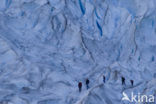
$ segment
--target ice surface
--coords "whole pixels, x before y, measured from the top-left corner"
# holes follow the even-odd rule
[[[129,96],[131,92],[145,94],[152,94],[156,96],[156,0],[0,0],[0,104],[130,104],[127,102],[122,101],[122,92],[126,92]],[[85,82],[86,77],[90,79],[90,89],[86,91]],[[80,94],[78,91],[77,85],[79,81],[83,82],[82,92]],[[126,77],[126,86],[121,85],[121,76]],[[134,87],[131,87],[130,80],[134,79]],[[106,75],[106,84],[103,83],[103,75]]]

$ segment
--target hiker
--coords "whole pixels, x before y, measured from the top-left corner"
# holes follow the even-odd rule
[[[103,74],[103,81],[105,84],[105,76]]]
[[[134,83],[134,81],[133,80],[130,80],[132,87]]]
[[[79,92],[81,92],[82,86],[82,82],[79,82],[78,84]]]
[[[29,87],[22,87],[23,94],[24,93],[29,93],[30,89]],[[1,104],[1,103],[0,102],[0,104]]]
[[[88,90],[89,88],[89,79],[86,79],[86,86]]]
[[[125,79],[126,78],[122,77],[122,85],[125,85]]]

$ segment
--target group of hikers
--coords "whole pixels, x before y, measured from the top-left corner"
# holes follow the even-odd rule
[[[79,92],[81,92],[82,88],[82,82],[79,82],[78,84]],[[89,89],[89,79],[86,79],[86,88]]]
[[[125,78],[123,77],[121,77],[122,81],[122,85],[125,85]],[[133,80],[130,80],[132,87],[134,83],[134,81]]]
[[[82,82],[79,82],[78,84],[79,92],[81,92],[82,88]],[[86,79],[86,85],[87,91],[89,88],[89,83],[90,83],[89,79]],[[125,85],[125,78],[123,77],[121,77],[122,85]],[[132,80],[130,80],[131,84],[132,87],[134,83],[134,81]],[[104,75],[103,77],[103,81],[105,84],[105,79],[106,79]]]

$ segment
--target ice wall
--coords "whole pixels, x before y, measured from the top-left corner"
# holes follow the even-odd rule
[[[144,94],[151,94],[156,95],[156,16],[156,0],[0,0],[0,104],[119,104],[128,103],[121,101],[123,91],[127,93],[134,92]],[[82,93],[78,93],[77,83],[81,80],[84,84],[86,77],[90,79],[90,88],[87,92],[85,85],[83,85]],[[121,86],[121,76],[126,77],[126,86]],[[106,76],[106,84],[103,84],[102,79],[103,74]],[[130,87],[130,80],[134,79],[134,87]]]

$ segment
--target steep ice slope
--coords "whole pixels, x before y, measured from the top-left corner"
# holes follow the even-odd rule
[[[156,26],[156,0],[0,0],[0,104],[125,104],[129,104],[129,102],[122,102],[122,92],[126,92],[129,96],[131,92],[145,94],[152,94],[156,96]],[[86,90],[85,85],[83,85],[82,92],[78,93],[77,85],[79,81],[85,82],[86,77],[90,79],[90,89]],[[126,86],[121,86],[121,76],[126,77]],[[102,75],[106,75],[106,84],[103,84],[102,79]],[[134,79],[134,87],[130,87],[130,80]]]

